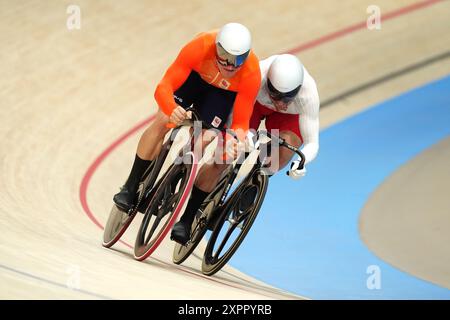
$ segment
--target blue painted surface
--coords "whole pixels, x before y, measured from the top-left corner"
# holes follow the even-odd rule
[[[450,135],[450,76],[389,100],[333,126],[322,132],[320,137],[321,147],[318,158],[308,166],[308,176],[301,181],[292,181],[282,172],[271,178],[269,190],[259,216],[251,231],[231,261],[231,265],[255,277],[275,286],[315,299],[450,299],[450,290],[435,285],[398,270],[381,260],[369,251],[360,239],[358,229],[358,219],[361,210],[373,191],[387,178],[401,166],[434,144]],[[368,290],[366,283],[369,276],[366,272],[368,265],[378,265],[381,270],[381,290]]]

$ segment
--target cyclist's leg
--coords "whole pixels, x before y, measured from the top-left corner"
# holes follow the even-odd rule
[[[152,122],[142,135],[139,141],[137,149],[137,154],[140,158],[149,160],[153,160],[159,155],[163,142],[164,138],[166,134],[169,130],[166,126],[169,121],[169,117],[161,110],[158,110],[154,120]]]
[[[143,134],[138,144],[137,153],[141,158],[153,160],[158,156],[161,150],[164,138],[169,130],[166,125],[169,121],[169,116],[167,115],[159,109],[154,120]],[[174,93],[174,99],[176,103],[186,109],[192,105],[195,102],[196,96],[201,95],[203,90],[202,85],[202,81],[199,75],[193,71],[182,85]]]
[[[185,211],[185,212],[196,212],[204,200],[207,196],[213,189],[217,183],[217,181],[215,182],[208,181],[208,184],[202,183],[204,179],[205,175],[205,168],[209,168],[209,164],[204,164],[198,173],[197,178],[194,184],[190,200]],[[201,150],[202,154],[207,146],[214,140],[215,134],[210,131],[203,131],[201,144]],[[192,220],[195,214],[193,215],[187,214],[183,214],[180,220],[189,224],[192,223]],[[210,180],[214,180],[214,179],[219,172],[208,170],[206,170],[206,174],[209,175]]]
[[[250,121],[249,125],[250,129],[257,130],[258,130],[259,127],[263,119],[276,111],[272,110],[263,106],[257,101],[256,100],[254,107]]]
[[[298,148],[302,145],[302,141],[298,134],[292,131],[288,130],[282,130],[284,131],[280,131],[280,137],[284,139],[287,143]],[[290,150],[286,148],[280,148],[279,164],[278,171],[284,168],[290,161],[291,160],[294,153]]]
[[[208,195],[214,188],[217,184],[219,178],[223,172],[230,164],[212,164],[207,164],[203,165],[194,184],[190,198],[186,208],[178,223],[175,224],[172,231],[172,238],[181,243],[186,243],[189,239],[191,225],[199,208]]]
[[[189,238],[191,225],[196,213],[207,196],[213,189],[216,185],[221,174],[228,166],[214,163],[204,165],[199,172],[198,177],[193,187],[192,193],[186,208],[178,223],[174,225],[172,232],[172,238],[181,243],[185,243]],[[223,128],[227,121],[231,113],[236,96],[235,92],[230,91],[218,88],[206,83],[205,82],[203,94],[197,100],[195,106],[203,121],[204,121],[219,129]]]
[[[169,121],[169,117],[162,110],[158,110],[154,120],[141,136],[137,149],[135,160],[128,178],[125,184],[122,188],[120,192],[115,195],[113,199],[117,206],[126,212],[132,207],[136,200],[137,192],[141,178],[144,173],[151,163],[160,153],[164,138],[166,134],[169,130],[166,126]],[[174,99],[176,103],[186,108],[190,106],[194,100],[194,96],[199,94],[199,81],[200,77],[194,71],[182,85],[174,94]]]
[[[277,134],[289,144],[298,148],[302,145],[302,140],[299,125],[299,114],[287,114],[276,112],[266,117],[266,126],[267,130],[275,134]],[[284,168],[289,162],[294,154],[292,151],[286,148],[278,148],[278,153],[275,154],[276,149],[272,149],[272,154],[271,158],[270,169],[272,172],[276,172]],[[278,129],[278,133],[273,131]]]
[[[161,149],[162,144],[165,134],[170,130],[165,127],[168,122],[168,117],[160,110],[159,110],[154,120],[148,128],[144,132],[140,139],[132,168],[126,181],[120,192],[115,195],[113,199],[117,206],[127,212],[132,206],[135,203],[138,187],[142,176],[151,163],[153,159],[155,159]]]
[[[193,217],[203,201],[206,197],[216,186],[223,172],[228,168],[230,164],[218,162],[204,164],[200,170],[193,190],[193,195],[183,216],[188,222],[192,222]],[[250,120],[250,128],[256,130],[259,126],[263,117],[273,113],[273,111],[264,107],[257,102],[256,101],[255,107]],[[218,155],[214,155],[214,159],[223,159],[223,152],[224,148],[219,148]]]
[[[203,165],[199,172],[198,177],[195,184],[198,188],[207,192],[207,194],[213,190],[217,184],[222,173],[228,168],[230,164],[217,162],[216,162]],[[273,113],[274,111],[264,107],[256,101],[253,111],[252,115],[250,119],[249,128],[254,130],[258,129],[263,118]],[[223,148],[219,148],[219,154],[214,155],[214,159],[218,159],[223,160],[223,155],[222,151],[225,149],[223,145]]]

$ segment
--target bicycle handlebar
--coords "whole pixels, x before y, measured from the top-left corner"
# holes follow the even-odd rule
[[[282,138],[271,134],[267,131],[258,131],[258,139],[260,134],[264,134],[265,135],[272,140],[274,140],[278,142],[280,146],[284,147],[292,151],[297,154],[300,158],[300,168],[302,169],[304,168],[305,160],[306,160],[304,154],[297,148],[296,147],[289,144]]]
[[[272,135],[267,131],[257,131],[258,140],[260,134],[264,134],[269,138],[278,142],[280,146],[287,148],[297,154],[300,158],[300,168],[303,169],[305,162],[305,157],[303,153],[297,148],[287,143],[284,139],[277,136]],[[201,121],[203,125],[206,129],[210,129],[214,128],[211,124],[207,123],[201,119],[200,115],[194,107],[185,108],[186,112],[191,112],[191,118],[184,120],[179,126],[169,122],[167,125],[168,128],[173,128],[185,125],[189,125],[196,121]],[[234,132],[230,131],[231,132],[227,132],[236,139],[238,139]],[[223,131],[227,129],[222,129]]]
[[[178,125],[169,121],[166,125],[166,127],[171,129],[179,127],[185,125],[190,125],[191,123],[192,122],[197,121],[201,121],[200,117],[197,111],[192,107],[188,107],[186,110],[186,112],[191,112],[191,118],[186,118],[183,122]],[[205,123],[204,123],[205,125],[207,124]]]
[[[192,125],[193,122],[197,121],[201,121],[202,123],[202,127],[206,129],[213,129],[221,131],[225,131],[235,139],[238,140],[238,138],[236,134],[232,131],[225,128],[220,129],[215,127],[201,119],[201,117],[197,110],[193,107],[192,106],[187,108],[186,107],[186,112],[191,112],[191,118],[188,118],[178,125],[175,124],[170,122],[166,124],[166,127],[171,129],[179,127],[186,125]]]
[[[214,127],[210,124],[201,119],[200,115],[195,108],[191,106],[185,109],[186,112],[191,112],[191,118],[187,118],[182,122],[178,125],[175,124],[170,122],[166,124],[167,129],[168,128],[175,128],[187,125],[191,126],[193,122],[198,121],[202,122],[202,127],[206,128],[207,129],[216,129],[222,131],[226,129],[219,129]]]

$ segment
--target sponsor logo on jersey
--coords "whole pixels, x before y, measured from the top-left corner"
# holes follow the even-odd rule
[[[221,80],[218,85],[219,85],[220,88],[227,89],[230,87],[231,83],[228,81],[224,79],[221,79]]]
[[[216,128],[218,128],[222,121],[223,120],[218,117],[216,115],[215,118],[213,120],[211,124]]]

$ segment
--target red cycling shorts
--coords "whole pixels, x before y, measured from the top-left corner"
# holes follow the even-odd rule
[[[254,107],[252,115],[250,121],[250,128],[256,130],[257,130],[259,126],[262,119],[265,118],[266,122],[265,121],[266,128],[269,132],[277,128],[280,132],[283,131],[290,131],[294,133],[303,141],[300,131],[299,124],[299,114],[291,114],[281,113],[274,110],[268,108],[256,101]]]

